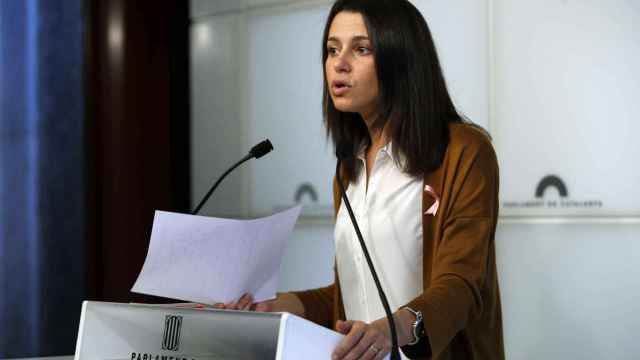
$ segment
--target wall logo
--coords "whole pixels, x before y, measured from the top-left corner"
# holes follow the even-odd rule
[[[333,204],[323,203],[321,201],[315,186],[310,182],[304,182],[298,185],[293,196],[293,204],[302,206],[301,217],[325,218],[333,216],[334,209]],[[292,204],[287,204],[274,207],[274,210],[281,211],[291,208]]]
[[[568,191],[566,186],[562,179],[557,176],[553,175],[548,175],[543,178],[538,184],[536,188],[535,195],[536,198],[543,198],[545,191],[550,187],[555,187],[557,190],[561,198],[568,198]]]
[[[302,183],[297,189],[295,193],[294,198],[295,203],[301,203],[304,196],[307,195],[310,197],[313,203],[317,203],[318,199],[318,196],[316,191],[312,184],[308,183]]]
[[[503,207],[515,209],[533,209],[537,208],[548,209],[554,209],[558,208],[565,209],[581,209],[602,208],[604,203],[600,200],[576,200],[569,197],[569,191],[564,181],[558,175],[547,175],[539,181],[535,189],[535,199],[523,201],[507,201],[503,202]],[[555,189],[559,195],[559,198],[544,198],[550,188]]]
[[[182,320],[182,316],[172,315],[167,315],[165,319],[165,325],[163,334],[162,349],[172,351],[178,351],[180,344],[180,339]]]

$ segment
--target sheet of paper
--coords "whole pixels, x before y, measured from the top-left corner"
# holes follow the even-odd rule
[[[318,325],[310,321],[291,314],[285,313],[282,321],[280,325],[280,333],[278,337],[278,342],[276,359],[290,359],[323,360],[330,359],[333,352],[340,342],[345,336],[337,332]],[[383,359],[388,360],[390,355],[386,355]]]
[[[268,217],[254,220],[234,220],[156,211],[147,257],[137,280],[132,289],[133,292],[207,304],[236,302],[242,294],[248,293],[254,295],[254,301],[261,301],[274,298],[278,283],[278,276],[285,245],[291,234],[302,207],[298,206]]]

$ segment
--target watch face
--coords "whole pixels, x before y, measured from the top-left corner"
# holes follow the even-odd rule
[[[414,335],[415,335],[420,338],[421,337],[423,337],[425,332],[424,329],[424,325],[423,321],[419,321],[417,325],[416,326],[416,331]]]
[[[422,316],[422,314],[418,312],[416,317],[417,317],[416,321],[414,323],[414,327],[413,331],[415,339],[417,340],[423,337],[425,332],[424,329],[424,324]]]

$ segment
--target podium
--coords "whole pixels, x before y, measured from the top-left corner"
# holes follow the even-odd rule
[[[272,359],[282,360],[299,359],[330,359],[333,350],[343,336],[338,333],[296,316],[288,313],[265,313],[208,309],[183,308],[165,305],[128,304],[85,301],[83,304],[74,360],[115,359],[130,360],[167,360]]]

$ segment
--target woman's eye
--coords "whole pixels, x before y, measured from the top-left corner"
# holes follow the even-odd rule
[[[371,50],[367,47],[358,47],[357,50],[358,53],[362,55],[367,55],[371,53]]]
[[[328,49],[327,47],[328,54],[334,56],[338,54],[338,52],[337,48],[333,47],[329,47]]]

